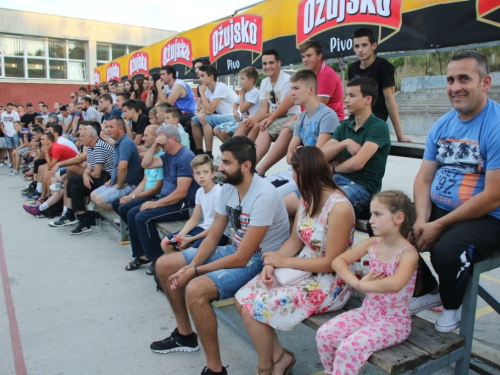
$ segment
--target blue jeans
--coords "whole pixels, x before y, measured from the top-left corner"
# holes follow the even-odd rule
[[[207,121],[210,125],[213,128],[218,125],[225,123],[230,122],[235,120],[233,115],[222,115],[217,114],[213,115],[206,115],[205,117]],[[192,119],[193,122],[199,126],[201,126],[201,124],[199,120],[198,121],[198,116],[194,116]]]
[[[194,228],[187,234],[191,236],[196,236],[206,230],[201,227],[198,226]],[[217,246],[224,246],[228,243],[229,239],[226,235],[223,234]],[[192,248],[199,248],[202,242],[205,238],[200,238],[194,242],[188,247]],[[173,236],[179,233],[181,231],[177,231],[166,237],[170,240],[174,237]],[[172,245],[176,250],[180,250],[177,247],[172,244]]]
[[[245,267],[239,268],[220,269],[206,274],[214,283],[219,293],[219,300],[221,300],[233,297],[240,288],[262,271],[263,266],[262,253],[254,253],[248,262]],[[225,246],[218,246],[215,251],[207,260],[205,264],[210,263],[236,252],[236,248],[230,244]],[[193,248],[182,251],[187,264],[190,264],[196,253],[197,249]]]
[[[120,198],[114,200],[111,204],[113,209],[128,226],[129,218],[128,214],[133,207],[141,206],[145,202],[152,200],[155,197],[141,197],[132,200],[121,205],[119,204]],[[133,215],[131,218],[133,219]]]
[[[344,192],[351,203],[355,211],[362,206],[369,205],[372,197],[372,195],[365,187],[350,180],[342,174],[336,173],[333,177],[335,181]]]
[[[155,225],[158,222],[169,222],[189,219],[189,212],[190,204],[186,201],[181,201],[173,205],[140,211],[140,205],[130,209],[127,215],[128,219],[128,229],[132,250],[133,257],[139,257],[145,255],[148,259],[155,260],[164,254],[161,248],[161,242],[158,231]],[[151,200],[158,200],[157,197]]]

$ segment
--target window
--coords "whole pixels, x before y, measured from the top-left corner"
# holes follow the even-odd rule
[[[139,46],[132,46],[111,44],[97,43],[97,66],[105,64],[113,60],[128,54],[144,47]]]
[[[26,38],[8,35],[0,35],[0,77],[13,78],[46,79],[52,79],[75,80],[86,81],[86,76],[85,70],[86,64],[86,44],[82,42],[42,38]]]

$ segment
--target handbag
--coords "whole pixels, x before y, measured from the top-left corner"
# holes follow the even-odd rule
[[[299,284],[303,280],[312,275],[312,273],[308,271],[304,271],[290,268],[274,268],[273,275],[276,281],[283,286],[290,285],[290,286]]]

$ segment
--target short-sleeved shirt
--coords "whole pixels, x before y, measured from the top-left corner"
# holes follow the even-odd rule
[[[217,114],[228,115],[233,115],[233,104],[237,97],[236,93],[229,87],[225,84],[221,82],[217,82],[213,93],[207,86],[205,93],[205,95],[209,102],[211,102],[215,99],[222,99],[216,109]]]
[[[56,142],[53,142],[51,148],[48,153],[51,158],[54,159],[58,160],[60,162],[68,160],[77,156],[77,152],[72,149],[69,147]]]
[[[127,170],[127,174],[124,183],[131,185],[136,186],[140,183],[142,179],[141,162],[136,144],[125,134],[114,144],[114,165],[112,173],[112,180],[111,185],[115,185],[117,181],[118,166],[120,161],[128,161]]]
[[[90,106],[88,107],[86,111],[83,111],[83,115],[84,121],[89,121],[93,118],[95,118],[97,122],[101,123],[101,116],[94,107]]]
[[[332,134],[336,131],[334,130],[341,124],[335,112],[324,104],[320,102],[314,113],[310,117],[306,111],[302,112],[296,122],[293,135],[300,137],[304,146],[315,146],[318,138],[319,134],[326,133]]]
[[[483,191],[485,187],[485,172],[500,168],[500,105],[489,99],[484,109],[470,121],[461,121],[457,111],[453,110],[442,116],[431,129],[427,138],[424,159],[437,162],[438,168],[431,186],[431,199],[434,204],[443,209],[451,211],[460,206],[469,199]],[[500,220],[500,206],[488,213]]]
[[[194,153],[190,150],[183,146],[174,156],[166,153],[160,156],[163,163],[163,176],[164,183],[161,192],[161,196],[164,197],[170,195],[173,191],[177,189],[177,179],[181,177],[188,177],[192,179],[190,186],[189,186],[187,194],[184,200],[195,202],[196,191],[200,187],[193,178],[192,171],[190,163],[194,157]]]
[[[145,191],[149,189],[153,188],[158,180],[163,180],[163,168],[153,168],[151,169],[145,169],[144,174],[145,172],[146,178],[146,183],[144,189]],[[153,156],[155,157],[159,157],[164,154],[164,152],[160,147],[160,150]]]
[[[25,127],[27,128],[23,128],[20,130],[22,131],[17,133],[20,141],[22,144],[23,142],[30,143],[32,138],[32,135],[29,129],[29,128]]]
[[[179,85],[185,89],[187,94],[183,97],[179,96],[174,104],[174,106],[178,108],[182,111],[188,113],[196,113],[197,103],[191,88],[186,82],[180,79],[176,79],[172,87]],[[167,99],[171,92],[171,89],[167,84],[164,89],[165,94]]]
[[[101,122],[102,124],[102,121],[107,120],[111,117],[114,116],[122,116],[122,110],[118,109],[117,107],[113,106],[111,112],[109,113],[105,112],[102,118]]]
[[[318,85],[317,94],[318,97],[327,97],[329,99],[326,105],[334,111],[338,115],[339,120],[343,120],[345,116],[344,105],[344,94],[343,85],[339,76],[330,66],[323,62],[317,74]]]
[[[113,171],[114,163],[114,151],[113,147],[106,142],[99,138],[95,144],[93,148],[87,146],[87,164],[91,165],[91,170],[94,170],[96,164],[103,164],[103,170],[107,172],[111,175]]]
[[[348,174],[341,174],[357,184],[364,186],[370,193],[374,194],[380,191],[382,183],[382,179],[385,173],[386,164],[391,145],[390,135],[388,126],[386,122],[381,120],[372,114],[359,129],[355,132],[355,120],[343,120],[331,138],[340,142],[346,139],[351,139],[362,146],[367,142],[372,142],[378,145],[378,149],[361,170]],[[341,152],[341,157],[343,161],[350,159],[352,156],[346,148]]]
[[[146,127],[149,125],[149,116],[148,116],[144,114],[139,114],[137,122],[131,121],[132,129],[133,132],[137,135],[143,135]]]
[[[249,92],[245,93],[245,99],[244,97],[245,102],[253,103],[252,104],[252,105],[247,111],[247,112],[242,114],[243,115],[247,115],[251,117],[255,115],[260,109],[261,105],[260,96],[260,90],[254,87]],[[239,104],[240,102],[240,95],[238,95],[235,101],[235,103]],[[241,109],[240,112],[241,113]]]
[[[373,114],[384,121],[387,121],[388,115],[388,111],[385,102],[383,91],[384,88],[395,86],[394,73],[394,68],[392,64],[383,58],[376,57],[374,62],[370,66],[365,69],[360,69],[360,61],[357,61],[350,65],[348,69],[348,80],[359,77],[366,77],[374,79],[378,85],[378,96],[373,109]]]
[[[267,100],[269,108],[269,113],[273,113],[285,97],[289,94],[291,90],[290,75],[282,71],[281,70],[278,78],[273,88],[270,78],[268,77],[262,80],[260,88],[260,100]],[[300,113],[300,106],[296,105],[292,105],[292,106],[287,112],[286,116],[292,117]]]
[[[22,116],[20,121],[24,123],[24,125],[28,126],[31,122],[31,124],[35,124],[35,118],[37,117],[37,113],[34,112],[31,114],[26,113]]]
[[[12,137],[16,135],[16,132],[14,126],[14,121],[20,121],[19,115],[16,111],[12,111],[8,115],[7,111],[5,111],[1,114],[0,121],[3,123],[5,131],[5,135],[9,137]]]
[[[290,233],[289,222],[284,202],[276,188],[272,184],[255,173],[253,176],[250,188],[241,202],[236,187],[227,183],[223,185],[216,209],[216,212],[221,215],[229,216],[228,207],[235,209],[240,205],[242,211],[239,217],[241,228],[239,229],[232,225],[235,232],[232,241],[233,246],[238,249],[249,227],[249,226],[260,227],[267,226],[268,229],[261,242],[257,247],[256,252],[260,252],[277,251],[288,237]]]
[[[203,187],[199,188],[196,193],[195,204],[200,206],[203,214],[204,222],[198,226],[206,230],[211,227],[215,216],[215,212],[222,188],[222,186],[216,183],[211,190],[207,193],[205,193]],[[231,232],[229,226],[224,233],[227,237],[231,237]]]

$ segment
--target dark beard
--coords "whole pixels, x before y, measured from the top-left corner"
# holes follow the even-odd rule
[[[236,186],[242,183],[244,179],[243,172],[242,174],[241,168],[237,170],[237,171],[230,175],[223,173],[222,182],[225,183],[232,184],[230,185]]]

